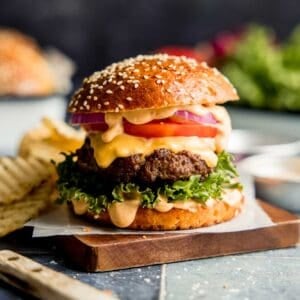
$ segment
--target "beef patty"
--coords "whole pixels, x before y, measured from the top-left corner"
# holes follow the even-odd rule
[[[100,168],[97,163],[94,157],[94,151],[90,144],[90,140],[87,138],[81,149],[77,150],[76,154],[78,158],[77,161],[78,166],[84,173],[95,172],[106,181],[107,180],[119,183],[121,182],[126,183],[130,182],[153,183],[157,181],[175,181],[181,179],[186,179],[193,175],[199,175],[204,179],[209,175],[212,169],[208,167],[205,161],[201,159],[199,155],[186,151],[181,151],[176,153],[164,148],[155,150],[153,153],[145,157],[141,154],[137,154],[127,157],[115,159],[107,168]]]

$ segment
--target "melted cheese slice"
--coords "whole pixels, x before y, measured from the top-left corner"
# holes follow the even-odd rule
[[[107,143],[103,142],[101,134],[91,134],[90,136],[91,144],[94,150],[94,156],[99,166],[103,168],[108,167],[117,157],[127,157],[136,154],[150,155],[155,150],[161,148],[166,148],[176,153],[185,150],[191,151],[193,153],[201,155],[201,158],[206,161],[207,165],[210,167],[214,167],[217,163],[217,156],[215,152],[216,148],[214,139],[210,138],[186,137],[175,137],[153,138],[148,139],[125,134],[121,134],[115,137],[111,142]]]

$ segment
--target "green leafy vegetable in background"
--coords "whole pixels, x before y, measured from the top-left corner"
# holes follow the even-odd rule
[[[237,89],[239,93],[241,100],[238,104],[247,105],[258,108],[267,108],[277,110],[281,110],[300,111],[300,27],[297,27],[286,42],[280,46],[275,44],[275,40],[273,32],[269,29],[258,25],[252,25],[247,30],[241,39],[237,44],[233,53],[229,55],[221,69],[228,77]]]
[[[76,163],[76,157],[74,154],[66,155],[66,159],[62,163],[58,164],[57,168],[59,179],[57,183],[60,195],[59,202],[76,201],[80,200],[86,202],[90,211],[98,213],[106,209],[110,202],[121,202],[127,199],[140,199],[142,207],[152,208],[158,200],[159,196],[166,196],[170,202],[175,201],[184,201],[191,199],[204,204],[209,198],[221,199],[222,193],[225,188],[241,188],[240,183],[235,183],[233,179],[238,176],[235,167],[232,162],[230,154],[223,152],[218,155],[218,163],[215,169],[208,177],[203,180],[198,176],[192,176],[187,180],[179,180],[172,183],[163,183],[157,186],[142,188],[137,184],[133,183],[123,183],[113,186],[100,180],[97,175],[92,173],[83,175]]]

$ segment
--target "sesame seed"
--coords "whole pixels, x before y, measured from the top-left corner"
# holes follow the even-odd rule
[[[94,92],[94,90],[92,88],[90,91],[90,94],[93,94]]]
[[[155,77],[159,79],[163,77],[160,75],[155,75]]]
[[[125,86],[121,85],[120,88],[121,90],[125,90]]]
[[[228,83],[231,84],[227,77],[223,76],[224,80]]]
[[[91,99],[91,96],[89,95],[88,94],[87,99]],[[86,101],[85,100],[85,102],[86,102]]]
[[[144,75],[143,78],[145,79],[149,79],[149,76],[148,75]]]
[[[77,97],[79,100],[81,98],[81,94],[80,93]]]
[[[136,82],[134,85],[134,88],[138,88],[139,86]]]
[[[101,109],[102,105],[101,104],[97,104],[97,108],[100,109]]]
[[[201,62],[200,65],[205,68],[208,68],[208,66],[206,62]]]
[[[115,112],[119,112],[120,111],[118,106],[117,108],[116,106],[115,111]]]
[[[113,94],[113,91],[109,89],[110,90],[106,90],[106,94]]]
[[[110,104],[107,100],[106,102],[105,100],[104,105],[106,105],[106,106]]]
[[[215,68],[212,69],[214,75],[218,75],[219,73],[217,69]]]
[[[97,95],[96,97],[95,95],[93,98],[94,101],[97,101],[98,99]]]
[[[85,106],[89,103],[86,101],[84,101],[83,104]]]
[[[195,93],[191,93],[190,95],[194,100],[196,97]]]
[[[120,109],[124,109],[124,105],[120,104],[118,104],[118,106]]]
[[[133,100],[132,97],[127,97],[126,100],[128,101],[132,101]]]
[[[123,81],[121,81],[123,80],[119,81],[118,80],[117,85],[122,85]]]

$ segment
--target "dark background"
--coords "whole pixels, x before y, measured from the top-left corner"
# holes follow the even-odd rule
[[[0,0],[0,25],[18,28],[36,38],[42,46],[54,46],[61,50],[69,56],[76,62],[78,69],[75,79],[77,81],[91,72],[119,59],[141,53],[148,52],[162,45],[171,44],[194,45],[199,42],[211,38],[220,31],[237,28],[248,22],[257,22],[272,26],[281,38],[285,37],[296,24],[300,22],[300,0],[294,0],[155,0],[43,0]]]

